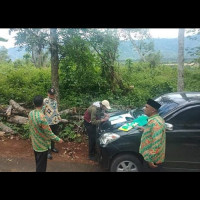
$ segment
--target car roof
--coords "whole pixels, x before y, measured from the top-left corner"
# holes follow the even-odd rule
[[[162,104],[165,103],[175,103],[181,105],[191,102],[200,102],[200,92],[176,92],[172,93],[168,93],[160,96],[154,99],[157,101]]]

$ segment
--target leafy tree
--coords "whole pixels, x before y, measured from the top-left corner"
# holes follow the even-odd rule
[[[10,29],[10,34],[12,31],[16,31],[17,33],[15,37],[16,40],[15,45],[19,45],[20,47],[24,47],[27,51],[32,53],[32,60],[35,66],[38,67],[44,66],[45,62],[48,57],[48,51],[45,52],[45,49],[50,49],[51,53],[51,67],[52,71],[51,75],[52,82],[52,86],[56,89],[58,101],[59,101],[59,91],[58,82],[59,84],[58,67],[59,63],[58,52],[57,30],[55,29],[33,29],[30,28],[26,29]]]
[[[111,90],[114,91],[117,85],[124,91],[125,87],[122,80],[117,72],[116,73],[115,67],[115,63],[118,57],[118,52],[119,38],[117,30],[109,29],[84,29],[83,32],[84,39],[86,39],[97,54],[99,56],[101,63],[102,73],[102,77],[105,77],[109,85]]]
[[[194,62],[199,64],[200,67],[200,45],[197,46],[192,48],[187,48],[186,50],[190,56],[194,56],[195,57]],[[194,40],[198,43],[196,44],[200,43],[200,29],[189,29],[185,32],[191,35],[187,36],[187,38],[191,39],[189,40]]]
[[[45,47],[49,44],[49,30],[47,29],[40,29],[34,28],[36,29],[27,28],[25,29],[22,28],[18,29],[10,29],[10,33],[14,31],[18,33],[16,34],[15,38],[16,40],[15,45],[18,45],[20,48],[25,47],[26,51],[27,51],[32,54],[32,61],[36,67],[39,67],[44,66],[45,61],[47,52],[43,52],[45,51]]]
[[[154,67],[159,64],[160,64],[162,56],[161,55],[160,51],[156,52],[149,53],[146,57],[146,60],[149,64],[150,67]]]
[[[60,54],[61,71],[62,87],[65,91],[70,88],[72,91],[90,93],[94,93],[100,90],[101,82],[103,82],[99,75],[101,70],[99,64],[100,62],[98,58],[92,50],[89,43],[81,37],[81,29],[61,29],[59,33],[60,37],[62,38],[61,43],[60,50],[59,54]]]
[[[150,38],[150,35],[148,29],[121,29],[121,36],[126,40],[130,40],[131,43],[138,54],[143,62],[147,62],[146,61],[145,55],[152,49],[152,43],[148,44],[146,40]]]
[[[4,46],[0,48],[0,62],[8,62],[9,60],[8,51]]]
[[[134,62],[130,59],[126,59],[125,64],[128,68],[130,70],[133,63]]]
[[[140,57],[141,61],[144,62],[148,62],[150,66],[150,67],[154,66],[159,63],[160,63],[161,57],[161,56],[160,52],[155,52],[154,48],[154,44],[152,40],[148,29],[121,29],[120,32],[121,37],[125,39],[125,40],[129,40],[133,46],[133,47]]]
[[[31,55],[28,53],[27,53],[23,55],[23,59],[25,60],[26,65],[30,64],[31,62]]]

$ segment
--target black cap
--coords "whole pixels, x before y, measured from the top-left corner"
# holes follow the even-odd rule
[[[147,102],[147,104],[158,110],[161,106],[162,105],[152,99],[148,99]]]
[[[48,92],[50,95],[54,95],[56,93],[54,88],[50,88],[48,91]]]

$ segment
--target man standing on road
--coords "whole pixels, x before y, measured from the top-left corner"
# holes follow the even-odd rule
[[[59,123],[61,119],[60,115],[58,111],[57,101],[56,100],[55,96],[56,92],[54,88],[50,88],[48,91],[48,97],[44,99],[44,102],[43,111],[45,115],[47,121],[52,131],[55,135],[58,135]],[[51,141],[51,147],[48,152],[48,159],[52,159],[52,157],[51,152],[58,153],[58,151],[55,147],[55,145],[54,141]]]
[[[104,122],[108,120],[109,119],[109,115],[103,112],[107,110],[107,109],[111,109],[109,102],[106,100],[101,101],[103,102],[99,102],[99,101],[92,104],[86,111],[84,115],[84,124],[88,135],[89,145],[89,159],[94,161],[96,160],[95,156],[96,152],[95,149],[96,145],[96,141],[97,125],[98,125],[102,122]],[[101,120],[101,115],[104,115],[104,118],[102,119]]]
[[[51,144],[51,140],[57,141],[58,142],[62,144],[63,140],[56,136],[52,131],[48,124],[44,115],[42,111],[43,103],[43,97],[41,96],[35,96],[34,101],[35,109],[30,112],[29,115],[30,136],[31,137],[32,145],[34,151],[36,163],[36,172],[46,172],[47,163],[47,159],[48,149],[50,148]]]
[[[150,98],[145,106],[144,113],[149,117],[147,125],[144,127],[139,127],[143,132],[141,139],[141,142],[139,150],[140,154],[142,154],[144,159],[144,171],[149,172],[158,172],[162,170],[162,166],[165,158],[166,136],[165,131],[165,122],[162,117],[159,116],[158,111],[161,105],[157,102],[151,99]]]

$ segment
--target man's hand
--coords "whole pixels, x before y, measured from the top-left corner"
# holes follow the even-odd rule
[[[58,142],[59,143],[63,143],[64,142],[61,138]]]
[[[104,113],[104,118],[100,120],[102,121],[100,122],[104,122],[107,121],[110,117],[110,115],[106,113]]]
[[[110,115],[106,113],[104,113],[104,117],[106,118],[106,117],[110,118]]]
[[[158,166],[151,162],[148,162],[148,164],[150,168],[154,168],[158,167]]]
[[[106,117],[102,119],[101,118],[101,122],[104,122],[108,120],[109,118],[110,117]]]
[[[144,132],[144,127],[140,126],[137,126],[140,131],[143,132]]]

